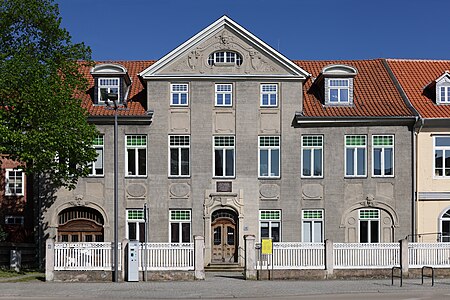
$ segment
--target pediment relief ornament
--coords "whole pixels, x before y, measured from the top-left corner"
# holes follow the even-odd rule
[[[84,196],[80,194],[75,196],[75,201],[69,201],[68,203],[72,206],[86,206],[90,204],[90,202],[84,201]]]
[[[169,72],[191,72],[196,71],[201,74],[205,73],[205,70],[213,70],[216,66],[208,64],[208,58],[211,53],[218,51],[224,51],[228,50],[237,52],[242,56],[243,60],[242,65],[224,66],[220,66],[220,70],[233,71],[249,74],[251,71],[264,73],[271,72],[273,73],[279,71],[277,68],[269,63],[263,54],[251,47],[244,45],[231,34],[227,30],[223,30],[201,46],[197,47],[191,51],[183,58],[168,69]]]

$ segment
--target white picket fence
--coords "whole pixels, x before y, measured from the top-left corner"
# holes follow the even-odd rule
[[[357,269],[390,268],[400,265],[400,247],[399,243],[374,243],[376,244],[368,243],[334,243],[333,247],[334,269]]]
[[[420,268],[424,266],[429,266],[437,268],[441,268],[450,267],[450,243],[408,243],[409,261],[409,268]]]
[[[262,268],[285,269],[325,269],[324,258],[324,254],[325,248],[323,243],[281,243],[273,243],[273,255],[258,255],[259,259],[257,259],[257,268]]]
[[[55,242],[54,263],[54,271],[81,270],[102,270],[109,271],[113,269],[113,252],[112,243],[108,242],[78,243]],[[151,271],[160,270],[194,270],[194,247],[193,243],[181,244],[159,243],[147,243],[147,246],[141,242],[139,252],[139,266],[140,270],[145,270],[145,261],[147,261],[147,270]],[[119,243],[118,269],[121,270],[123,253],[121,250],[121,244]],[[147,249],[147,257],[145,254],[145,249]]]
[[[194,270],[194,244],[192,243],[177,244],[161,243],[141,243],[140,246],[139,256],[140,262],[139,267],[140,271],[145,270],[145,262],[147,262],[147,270],[151,271],[160,270]]]
[[[113,270],[113,248],[111,242],[74,243],[56,242],[54,248],[54,270],[58,271],[65,270]],[[118,268],[121,269],[121,255],[118,256]],[[118,248],[118,252],[121,253],[121,244],[119,243]]]

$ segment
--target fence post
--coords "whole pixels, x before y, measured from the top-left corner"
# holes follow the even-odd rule
[[[204,238],[203,236],[199,236],[195,235],[194,238],[194,275],[195,279],[200,280],[205,280],[204,261],[204,250],[205,246],[204,242]]]
[[[253,280],[257,279],[256,264],[255,240],[255,235],[246,235],[244,236],[245,244],[245,271],[244,276],[246,280]]]
[[[334,270],[334,263],[333,246],[333,242],[334,241],[326,239],[328,240],[325,240],[325,264],[326,276],[332,275]]]
[[[400,245],[400,265],[402,272],[403,275],[408,275],[409,269],[409,256],[408,245],[408,241],[407,239],[403,239],[399,241]]]
[[[120,281],[125,281],[126,277],[127,279],[128,263],[128,244],[129,240],[127,239],[123,239],[121,243],[121,263],[120,276],[118,276]],[[112,269],[112,273],[113,271],[115,269]],[[140,254],[139,252],[138,256],[139,258],[139,254]],[[112,276],[114,276],[113,273]]]
[[[54,260],[55,255],[54,240],[52,239],[47,239],[46,242],[46,249],[45,254],[46,252],[45,263],[45,275],[46,281],[53,281],[54,279],[54,264],[55,258]]]

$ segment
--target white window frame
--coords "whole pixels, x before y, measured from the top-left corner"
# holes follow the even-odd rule
[[[241,66],[243,61],[242,57],[239,53],[231,51],[217,51],[215,52],[210,54],[208,58],[208,65],[212,66],[215,65],[230,65]],[[223,57],[222,55],[218,54],[223,54]]]
[[[191,162],[190,153],[190,135],[169,135],[168,142],[168,151],[169,149],[168,158],[168,171],[169,177],[190,177],[190,160]],[[178,170],[177,174],[171,174],[172,168],[171,161],[172,163],[171,150],[176,149],[178,150]],[[182,149],[188,149],[188,174],[182,174]]]
[[[24,184],[25,178],[24,173],[22,169],[5,169],[5,196],[24,196],[24,190],[25,186]],[[18,184],[17,181],[18,176],[16,174],[17,172],[21,172],[20,178],[20,182]],[[10,186],[10,182],[12,180],[11,184],[14,184],[14,191],[11,191]],[[21,191],[20,193],[16,193],[17,189],[19,186]]]
[[[395,139],[394,135],[390,135],[386,134],[384,135],[372,135],[372,177],[394,177],[395,175],[395,167],[394,169],[395,163]],[[385,149],[391,149],[392,151],[392,174],[390,175],[386,175],[385,172]],[[381,149],[381,174],[376,176],[375,171],[375,149]],[[392,138],[392,145],[375,145],[375,137]]]
[[[97,153],[97,150],[101,151],[101,168],[102,172],[101,174],[97,174],[97,167],[99,159],[99,154],[96,159],[96,160],[91,162],[90,166],[91,170],[89,174],[90,177],[103,177],[105,172],[104,169],[105,165],[104,164],[104,135],[98,135],[96,139],[94,141],[93,146]]]
[[[189,85],[186,83],[172,83],[170,86],[170,105],[173,106],[188,106],[189,104]],[[174,96],[178,94],[179,102],[181,103],[174,103]],[[182,95],[186,95],[186,103],[182,103],[181,99]],[[185,90],[175,90],[178,88],[185,88]]]
[[[261,178],[280,178],[281,176],[281,141],[280,136],[259,136],[258,139],[258,177]],[[268,164],[267,169],[268,167],[268,171],[267,175],[262,175],[261,172],[261,151],[263,150],[267,150],[268,152]],[[272,171],[272,161],[273,157],[272,152],[274,150],[278,150],[278,175],[276,175]],[[264,145],[260,145],[262,144],[264,139],[272,139],[277,140],[278,145],[270,145],[268,146]]]
[[[235,144],[236,146],[235,136],[213,136],[213,177],[216,178],[234,178],[236,173],[236,153]],[[226,175],[226,164],[227,166],[226,151],[228,150],[233,150],[233,174],[231,175]],[[216,150],[222,150],[222,156],[223,158],[222,163],[223,175],[216,175],[216,156],[215,154]],[[232,138],[233,144],[232,146],[226,145],[228,146],[216,146],[216,139],[220,139],[223,138]]]
[[[168,236],[169,243],[174,244],[178,244],[191,243],[192,239],[192,211],[189,209],[170,209],[169,212],[169,238]],[[178,238],[179,242],[172,242],[172,224],[173,224],[177,222],[179,226],[178,230],[179,230],[178,234],[179,234]],[[189,224],[189,241],[183,241],[183,228],[182,224]],[[188,219],[174,219],[173,216],[172,212],[175,213],[177,212],[181,214],[182,213],[186,214],[186,213],[190,214]]]
[[[260,106],[263,107],[278,107],[278,84],[261,84],[260,89]],[[271,96],[275,96],[275,104],[271,104]],[[265,105],[263,100],[264,96],[267,96],[267,105],[266,103]]]
[[[130,240],[129,233],[129,223],[136,223],[136,240],[141,241],[145,241],[145,235],[144,237],[140,237],[140,227],[143,223],[145,227],[145,213],[144,209],[126,209],[126,238]],[[130,218],[130,213],[132,213],[132,212],[143,215],[142,216],[142,218]]]
[[[449,104],[450,102],[450,86],[446,85],[443,85],[439,86],[439,103],[444,104]],[[444,91],[444,95],[442,95],[443,93]]]
[[[341,78],[329,78],[328,81],[328,103],[331,104],[350,104],[350,81],[349,79]],[[331,90],[337,90],[337,93],[338,97],[337,101],[332,101],[331,98]],[[331,86],[331,82],[334,82],[332,81],[343,82],[347,82],[347,83],[346,87],[345,85]],[[345,101],[341,99],[341,90],[347,90],[347,100],[345,100]]]
[[[304,209],[306,210],[302,210],[302,242],[317,243],[323,243],[324,241],[324,210],[322,209]],[[315,231],[315,227],[314,225],[318,223],[322,224],[321,225],[321,233],[320,231],[321,240],[319,241],[313,241],[316,232]],[[305,223],[308,223],[307,222],[311,223],[310,227],[311,231],[309,234],[311,238],[311,241],[305,241],[305,230],[306,228]],[[308,217],[307,214],[319,214],[320,212],[320,217]]]
[[[304,178],[323,178],[324,165],[323,160],[324,162],[324,136],[322,135],[302,135],[301,138],[301,177]],[[311,162],[310,160],[311,165],[309,166],[311,171],[311,175],[305,175],[304,172],[304,151],[306,150],[310,150],[311,152]],[[315,150],[321,150],[321,155],[320,159],[321,165],[320,175],[316,175],[314,174],[315,166],[314,161],[315,163]],[[311,145],[305,145],[305,138],[316,138],[318,142],[320,140],[321,145],[319,146],[315,145],[309,146]]]
[[[435,135],[437,136],[433,136],[433,176],[434,179],[450,179],[450,176],[446,176],[445,173],[446,169],[450,168],[450,166],[446,166],[445,161],[445,152],[450,151],[450,146],[436,146],[436,139],[439,138],[445,138],[450,139],[450,135]],[[442,176],[436,175],[436,160],[435,155],[436,157],[436,151],[441,151],[443,152],[442,161]]]
[[[347,178],[363,177],[367,177],[367,135],[344,135],[344,176]],[[364,149],[364,174],[357,174],[358,164],[357,148],[358,149]],[[354,174],[352,175],[347,174],[347,149],[349,149],[352,148],[354,153],[353,154],[353,170]],[[364,146],[358,145],[347,145],[346,140],[347,137],[364,137],[365,141],[365,145]]]
[[[358,209],[358,240],[359,244],[364,242],[361,242],[361,222],[364,221],[368,221],[368,242],[366,243],[380,243],[381,241],[381,221],[380,223],[381,217],[381,210],[377,209],[362,208],[364,209]],[[378,233],[378,241],[375,242],[371,241],[371,235],[370,235],[372,227],[372,222],[370,221],[378,221],[378,229],[377,227]],[[360,214],[364,211],[377,211],[378,217],[376,218],[362,218]]]
[[[219,83],[215,84],[215,106],[218,107],[232,107],[233,105],[233,84],[229,83]],[[226,95],[230,95],[230,104],[226,104],[225,101]],[[221,95],[223,96],[223,103],[221,104],[218,103],[218,96]],[[226,87],[224,86],[229,87],[229,91],[219,91],[220,87]]]
[[[147,146],[148,144],[146,135],[136,134],[133,134],[129,135],[125,135],[125,176],[128,177],[146,177],[147,175],[148,160],[147,155]],[[135,160],[134,165],[135,163],[136,174],[129,174],[128,155],[128,150],[130,149],[134,149],[135,151]],[[145,174],[139,174],[139,149],[145,149]],[[145,139],[145,145],[128,145],[128,140],[129,136],[130,138],[135,137],[144,137]]]
[[[101,89],[103,88],[107,88],[107,93],[111,93],[111,89],[113,88],[117,88],[117,90],[118,100],[117,98],[118,103],[121,103],[120,94],[120,78],[116,77],[102,77],[98,78],[98,104],[104,104],[107,102],[101,99]],[[113,84],[101,84],[102,80],[117,80],[117,85]]]
[[[259,235],[260,243],[263,239],[262,234],[262,223],[268,223],[268,225],[269,237],[263,237],[272,239],[273,242],[281,242],[282,240],[282,214],[281,210],[264,209],[260,209],[262,210],[259,210]],[[272,228],[276,228],[278,226],[279,230],[279,241],[274,240],[272,234]],[[263,213],[277,213],[279,217],[280,218],[262,218]],[[273,226],[277,224],[278,224],[277,226]]]

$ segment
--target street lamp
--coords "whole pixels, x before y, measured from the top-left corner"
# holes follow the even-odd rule
[[[113,281],[118,283],[118,127],[117,116],[118,106],[117,102],[118,98],[118,93],[108,93],[107,96],[108,100],[106,104],[107,104],[108,108],[114,110],[114,248],[113,252],[114,260],[114,268]],[[113,106],[110,106],[110,101],[113,102]]]

